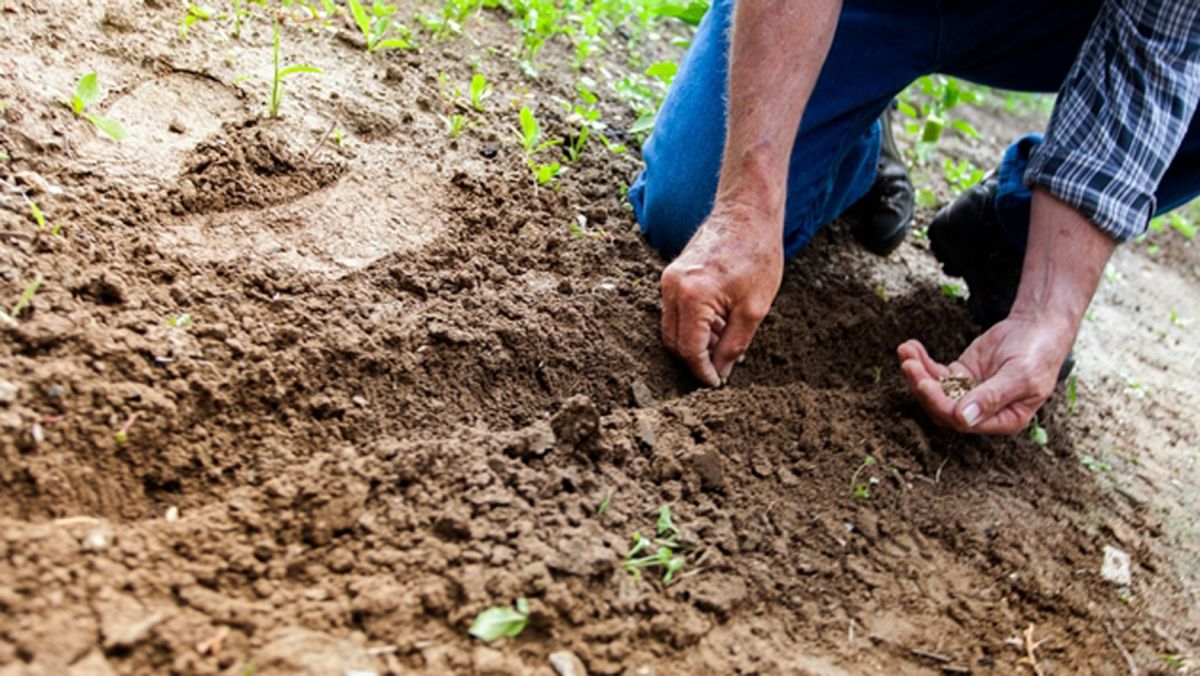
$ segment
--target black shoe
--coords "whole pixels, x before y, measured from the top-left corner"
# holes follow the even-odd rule
[[[891,108],[889,107],[880,118],[883,140],[874,184],[866,194],[846,210],[842,216],[851,225],[851,232],[859,243],[875,254],[885,256],[895,250],[905,238],[914,213],[914,191],[893,135],[891,125]]]
[[[1008,316],[1019,286],[1024,255],[1008,243],[997,220],[995,209],[995,199],[998,181],[991,176],[962,194],[952,203],[939,211],[927,229],[931,248],[946,275],[965,278],[969,291],[967,306],[972,318],[985,331]],[[1065,380],[1073,369],[1075,361],[1072,353],[1065,360],[1058,375],[1059,382]]]

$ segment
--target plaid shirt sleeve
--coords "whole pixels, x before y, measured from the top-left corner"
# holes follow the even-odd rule
[[[1195,0],[1108,0],[1102,7],[1061,89],[1044,142],[1033,152],[1023,180],[1029,187],[1039,186],[1077,209],[1099,228],[1121,242],[1142,233],[1155,209],[1155,190],[1184,138],[1200,96],[1200,3]]]

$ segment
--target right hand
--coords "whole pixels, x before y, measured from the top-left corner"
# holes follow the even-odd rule
[[[735,363],[748,348],[759,325],[769,310],[782,281],[783,251],[780,224],[763,212],[745,205],[717,206],[681,254],[664,270],[661,281],[663,303],[662,334],[665,345],[686,362],[695,376],[708,386],[717,387],[728,377]]]

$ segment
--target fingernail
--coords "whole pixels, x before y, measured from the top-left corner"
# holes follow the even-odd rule
[[[968,426],[973,427],[979,420],[981,414],[981,410],[978,404],[974,403],[970,403],[962,410],[962,417]]]

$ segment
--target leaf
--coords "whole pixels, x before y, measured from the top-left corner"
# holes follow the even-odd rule
[[[651,112],[640,115],[630,128],[629,133],[634,134],[651,131],[655,127],[656,113]]]
[[[469,630],[470,635],[489,643],[504,637],[514,637],[520,634],[526,626],[528,619],[528,603],[526,599],[521,598],[516,601],[517,608],[502,606],[491,607],[480,613],[473,622]]]
[[[661,61],[653,64],[645,71],[645,75],[649,77],[658,78],[669,85],[678,70],[678,65],[672,61]]]
[[[958,119],[951,122],[950,126],[961,133],[972,138],[979,138],[979,132],[968,122],[964,120]]]
[[[944,121],[940,118],[932,115],[925,120],[922,131],[921,142],[935,144],[941,137],[944,127]]]
[[[416,47],[410,42],[401,38],[389,38],[378,42],[373,46],[373,50],[388,49],[397,49],[406,50],[413,49]]]
[[[897,112],[914,119],[917,117],[917,110],[911,105],[902,101],[897,101]]]
[[[29,204],[32,214],[39,229],[44,229],[45,225],[45,218],[41,210],[34,202],[30,201]]]
[[[532,112],[526,105],[520,110],[519,114],[523,143],[527,151],[532,150],[536,144],[540,134],[540,130],[537,121]]]
[[[709,3],[704,0],[694,0],[686,5],[676,5],[664,2],[652,9],[653,15],[676,18],[693,27],[698,25],[709,8]]]
[[[1074,374],[1068,379],[1067,396],[1069,412],[1073,414],[1076,412],[1077,398],[1077,380]]]
[[[1035,420],[1028,429],[1028,437],[1031,442],[1037,445],[1046,445],[1048,442],[1048,432]]]
[[[12,319],[17,318],[22,311],[32,300],[44,281],[43,276],[39,274],[23,291],[9,313]]]
[[[278,77],[281,79],[289,75],[300,73],[310,73],[320,75],[324,75],[323,71],[315,67],[302,64],[296,64],[285,68],[280,71]]]
[[[358,0],[349,0],[349,4],[351,13],[365,40],[369,40],[371,29],[371,21],[369,17]]]
[[[119,142],[126,138],[126,132],[121,123],[114,119],[98,115],[85,114],[82,116],[95,126],[99,130],[111,138],[115,141]]]
[[[96,72],[91,72],[83,76],[77,84],[74,99],[74,110],[76,114],[80,114],[87,107],[93,104],[99,97],[98,79]]]
[[[664,504],[660,508],[656,529],[656,533],[659,537],[668,536],[673,536],[679,532],[672,519],[669,505]]]

